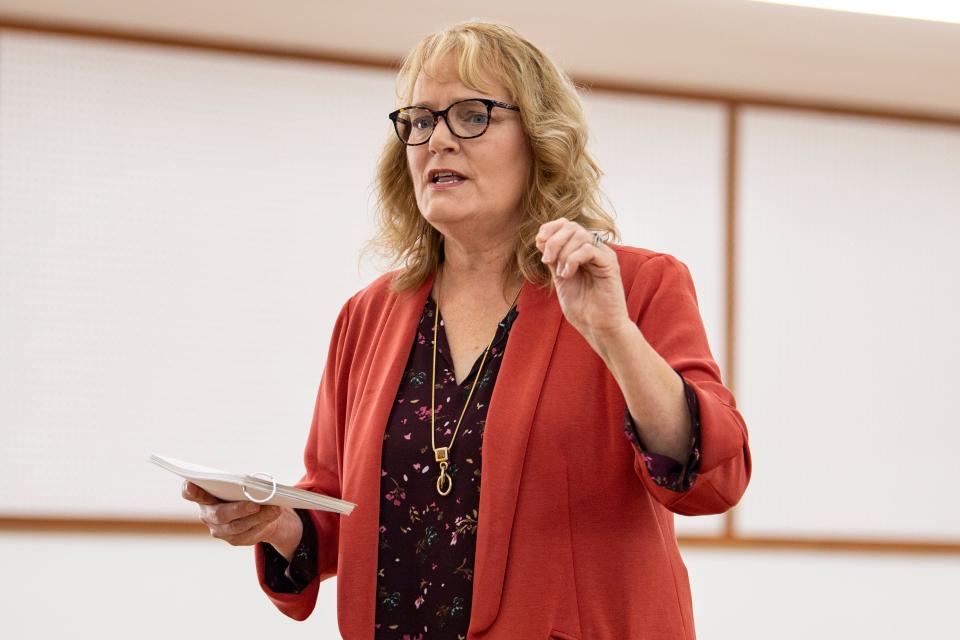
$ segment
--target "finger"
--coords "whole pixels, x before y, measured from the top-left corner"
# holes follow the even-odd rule
[[[211,528],[211,533],[216,537],[226,540],[233,538],[241,538],[263,532],[266,528],[277,520],[281,514],[281,508],[268,506],[251,515],[237,519],[225,524],[216,526]]]
[[[273,520],[255,525],[243,532],[237,534],[224,536],[222,539],[233,546],[247,546],[255,544],[262,541],[266,541],[273,525]]]
[[[262,525],[271,523],[279,517],[279,507],[265,507],[255,513],[241,518],[238,518],[218,527],[221,532],[228,535],[240,535],[252,530]]]
[[[207,505],[201,506],[201,511],[200,520],[208,525],[225,525],[237,520],[250,516],[259,512],[261,508],[259,504],[247,501],[237,501],[235,502],[226,502],[214,505]]]
[[[599,247],[593,246],[591,242],[582,245],[567,256],[564,264],[566,271],[562,273],[561,277],[565,278],[569,278],[575,275],[581,268],[591,264],[597,264],[602,257]]]
[[[538,249],[542,251],[545,243],[557,230],[563,227],[563,226],[568,220],[564,218],[561,218],[547,222],[541,225],[535,238],[535,243]]]
[[[556,258],[557,271],[561,277],[568,277],[573,274],[568,267],[568,263],[572,254],[584,246],[591,246],[593,237],[594,236],[578,225],[577,232],[568,239],[558,251]]]
[[[182,497],[187,500],[200,504],[216,504],[221,502],[220,500],[199,486],[189,481],[184,481],[181,492]]]
[[[562,228],[554,232],[546,242],[543,251],[542,261],[547,264],[557,264],[556,259],[563,247],[578,230],[583,228],[579,225],[568,221]]]

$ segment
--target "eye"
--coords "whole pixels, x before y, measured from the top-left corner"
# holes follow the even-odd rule
[[[471,111],[461,115],[461,118],[465,123],[473,125],[483,125],[488,123],[489,117],[486,111]]]
[[[433,120],[431,116],[422,116],[424,117],[419,117],[412,120],[412,126],[414,129],[421,130],[428,129],[433,126]]]

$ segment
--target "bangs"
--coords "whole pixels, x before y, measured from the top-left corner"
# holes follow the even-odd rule
[[[426,38],[404,61],[399,74],[396,93],[402,107],[411,102],[417,78],[421,72],[435,79],[443,79],[451,60],[455,62],[459,81],[470,89],[490,95],[497,93],[499,83],[509,94],[504,99],[514,102],[517,98],[516,84],[508,70],[509,66],[501,46],[491,39],[470,31],[446,31]]]

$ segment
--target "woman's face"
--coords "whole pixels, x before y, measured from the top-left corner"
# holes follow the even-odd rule
[[[407,146],[407,159],[420,212],[429,223],[445,235],[453,234],[462,238],[484,239],[513,232],[520,219],[520,203],[526,184],[531,161],[529,146],[521,124],[520,113],[494,106],[487,130],[479,138],[461,139],[452,134],[443,118],[439,119],[429,141],[420,146]],[[436,79],[421,72],[416,82],[411,104],[441,111],[456,101],[471,98],[487,98],[510,103],[510,95],[497,83],[493,83],[492,94],[486,94],[468,88],[461,83],[454,62],[449,59]],[[466,179],[453,182],[434,183],[430,172],[437,169],[450,169]]]

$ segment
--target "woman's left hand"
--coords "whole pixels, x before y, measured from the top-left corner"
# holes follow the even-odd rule
[[[560,305],[566,319],[584,336],[594,349],[598,349],[602,340],[632,323],[629,317],[616,253],[604,243],[593,245],[594,235],[576,222],[563,218],[542,224],[534,241],[543,255],[542,259],[552,273]]]

